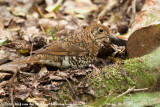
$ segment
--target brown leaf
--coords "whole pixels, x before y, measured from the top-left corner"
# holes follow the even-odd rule
[[[38,74],[38,77],[39,79],[46,75],[48,72],[47,68],[46,67],[42,67]]]
[[[55,27],[60,30],[60,29],[64,29],[66,25],[68,22],[65,20],[54,20],[44,19],[40,19],[38,23],[38,25],[41,25],[44,29],[49,28],[50,28],[54,29]]]
[[[30,94],[28,93],[32,90],[26,87],[28,86],[24,85],[20,85],[17,87],[15,87],[15,93],[14,97],[16,98],[20,98],[22,100],[26,99]]]
[[[2,50],[0,50],[0,65],[8,61],[10,53],[9,55],[9,52]]]
[[[32,103],[38,106],[39,107],[48,107],[49,105],[49,103],[47,99],[46,98],[34,97],[30,98],[32,97],[28,97],[26,100],[27,102]]]

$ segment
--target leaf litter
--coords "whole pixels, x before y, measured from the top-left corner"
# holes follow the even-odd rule
[[[97,21],[109,27],[111,31],[111,34],[115,35],[119,32],[126,35],[128,26],[130,23],[133,16],[130,14],[133,12],[128,10],[131,5],[131,0],[114,0],[114,2],[111,0],[43,0],[12,0],[10,1],[6,0],[2,0],[0,3],[0,18],[1,16],[0,25],[0,39],[1,43],[0,60],[0,64],[7,63],[18,58],[26,56],[32,55],[32,51],[39,49],[43,47],[48,44],[54,40],[62,39],[67,36],[74,33],[75,31],[79,31],[93,22]],[[38,105],[36,106],[41,107],[40,103],[41,104],[45,104],[46,107],[51,104],[56,105],[65,103],[70,102],[78,104],[85,104],[86,98],[79,98],[85,94],[95,96],[94,90],[90,84],[86,81],[88,75],[96,68],[96,72],[100,71],[102,67],[114,61],[110,58],[107,57],[112,55],[114,51],[119,50],[119,52],[112,57],[116,57],[124,59],[126,57],[125,53],[121,54],[119,53],[124,47],[115,46],[114,50],[110,44],[106,44],[103,49],[99,53],[97,63],[93,66],[83,69],[79,69],[75,70],[71,69],[61,70],[55,67],[51,67],[47,65],[41,65],[37,64],[31,65],[29,64],[24,66],[18,65],[18,72],[17,67],[9,66],[4,66],[2,71],[12,70],[17,74],[14,77],[12,73],[1,73],[0,90],[1,102],[10,103],[12,97],[14,98],[14,102],[28,104],[33,103],[29,106]],[[13,87],[13,97],[10,92]],[[68,95],[68,99],[66,99],[64,95]],[[12,84],[10,82],[11,79],[13,79]],[[138,8],[142,8],[138,4]],[[140,0],[139,3],[143,4]]]

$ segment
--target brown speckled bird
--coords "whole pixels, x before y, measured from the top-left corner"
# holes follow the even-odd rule
[[[100,48],[102,47],[103,41],[109,38],[109,29],[103,25],[95,23],[93,23],[80,32],[73,35],[71,35],[61,40],[52,42],[52,43],[44,48],[41,49],[34,52],[34,55],[31,56],[23,59],[19,59],[15,61],[12,62],[12,64],[16,64],[33,63],[47,64],[52,66],[56,66],[60,68],[70,68],[70,67],[75,69],[79,68],[83,68],[87,66],[92,63],[97,55]]]

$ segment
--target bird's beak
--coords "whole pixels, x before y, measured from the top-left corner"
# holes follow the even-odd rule
[[[114,40],[118,39],[118,38],[112,35],[111,36],[110,34],[108,38],[112,40],[113,38]]]
[[[112,43],[119,46],[125,46],[126,44],[126,40],[123,40],[116,37],[112,35],[109,35],[109,38],[111,42]]]

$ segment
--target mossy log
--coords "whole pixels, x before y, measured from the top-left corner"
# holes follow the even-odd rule
[[[91,85],[94,91],[95,91],[95,95],[98,99],[100,98],[104,98],[104,97],[109,95],[109,93],[112,93],[112,95],[110,96],[114,97],[124,92],[128,89],[134,86],[139,89],[140,88],[148,88],[150,92],[151,91],[159,90],[159,88],[158,88],[160,84],[158,82],[160,79],[160,56],[159,58],[160,52],[160,48],[159,48],[152,53],[142,57],[131,59],[125,60],[121,62],[121,64],[116,65],[112,65],[104,67],[101,72],[97,73],[96,70],[93,71],[88,78],[88,80],[87,80]]]
[[[159,40],[160,32],[160,1],[158,0],[146,0],[146,1],[141,11],[142,12],[139,12],[132,23],[130,32],[129,33],[129,37],[126,46],[127,52],[130,57],[138,57],[142,56],[151,52],[156,48],[159,47],[160,43],[160,38]]]

